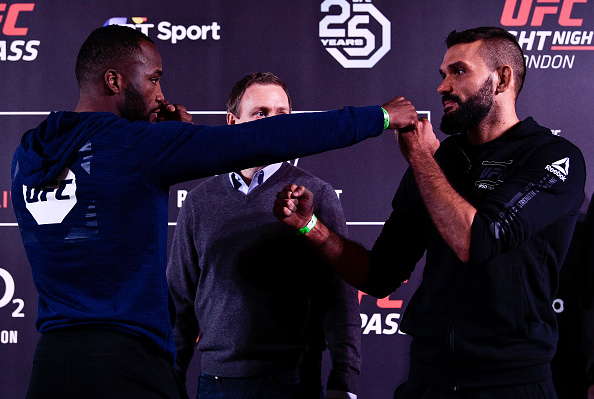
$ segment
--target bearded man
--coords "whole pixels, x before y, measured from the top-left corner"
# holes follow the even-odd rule
[[[450,34],[446,41],[448,48],[440,69],[443,81],[438,88],[444,107],[441,129],[451,136],[439,144],[429,120],[420,119],[414,130],[397,132],[400,149],[410,165],[393,200],[393,210],[371,252],[330,232],[321,221],[308,223],[313,217],[312,194],[307,188],[290,185],[278,194],[273,211],[280,220],[296,230],[307,226],[306,238],[350,284],[375,297],[387,296],[410,276],[418,261],[427,253],[422,282],[408,305],[400,327],[412,337],[409,379],[396,390],[394,398],[557,398],[551,378],[550,361],[555,351],[557,335],[555,315],[551,305],[557,289],[559,269],[566,255],[580,208],[584,199],[585,165],[581,152],[568,141],[553,134],[530,118],[519,121],[515,106],[526,72],[522,51],[513,35],[498,27],[483,27]]]

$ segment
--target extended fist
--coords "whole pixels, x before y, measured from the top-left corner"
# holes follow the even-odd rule
[[[276,199],[273,208],[274,215],[282,222],[296,230],[303,228],[311,219],[313,212],[313,193],[305,187],[292,184],[286,186],[276,195]]]
[[[389,114],[390,120],[389,129],[412,129],[415,125],[418,119],[418,116],[414,107],[410,101],[406,100],[402,96],[398,96],[382,106]]]

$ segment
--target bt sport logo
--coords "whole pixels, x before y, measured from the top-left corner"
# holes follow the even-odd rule
[[[192,25],[188,26],[180,25],[174,25],[167,21],[162,21],[157,24],[158,33],[157,38],[164,41],[169,41],[172,45],[187,39],[193,41],[210,39],[219,41],[221,37],[219,33],[221,26],[216,22],[206,25]],[[127,17],[113,17],[106,21],[103,26],[112,25],[118,25],[127,26],[139,30],[148,37],[151,29],[155,28],[155,24],[148,23],[148,17],[131,17],[129,22]]]

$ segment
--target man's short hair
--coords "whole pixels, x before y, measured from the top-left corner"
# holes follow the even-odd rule
[[[277,85],[283,88],[287,96],[290,110],[292,109],[291,99],[287,88],[283,81],[275,75],[269,72],[255,72],[247,75],[236,83],[232,89],[226,104],[227,108],[227,112],[232,114],[237,117],[240,117],[241,112],[240,108],[240,104],[244,94],[249,87],[254,84],[271,85]]]
[[[508,65],[512,68],[515,79],[515,93],[517,98],[523,86],[526,72],[526,66],[522,50],[515,37],[505,29],[498,27],[479,27],[459,32],[453,31],[449,34],[445,41],[448,49],[453,46],[459,44],[473,43],[479,40],[483,42],[479,50],[481,55],[490,67],[494,70],[504,65]]]
[[[145,41],[155,44],[150,38],[141,32],[129,27],[114,25],[110,25],[94,30],[85,41],[81,47],[78,54],[75,71],[78,82],[80,88],[84,87],[103,74],[107,69],[120,67],[123,62],[141,54],[142,50],[140,44]]]

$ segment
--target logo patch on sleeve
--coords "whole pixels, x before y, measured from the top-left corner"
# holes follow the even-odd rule
[[[552,163],[544,168],[555,175],[563,181],[565,181],[569,173],[569,165],[570,161],[568,157],[562,159]]]

